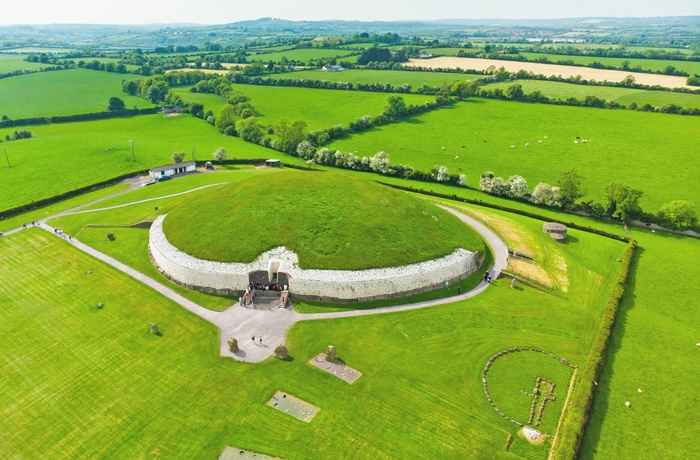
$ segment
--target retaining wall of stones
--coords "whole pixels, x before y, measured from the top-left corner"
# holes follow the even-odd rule
[[[276,266],[276,272],[288,275],[290,295],[295,299],[337,302],[353,302],[404,296],[440,288],[447,282],[455,282],[465,278],[478,269],[479,253],[458,249],[447,256],[429,261],[398,267],[352,271],[348,270],[315,270],[298,268],[298,256],[282,246],[263,253],[250,264],[214,262],[198,259],[181,251],[168,242],[162,227],[165,214],[154,221],[149,233],[149,253],[154,264],[165,277],[188,288],[216,294],[241,295],[249,283],[249,273],[257,271],[267,271],[271,264]]]

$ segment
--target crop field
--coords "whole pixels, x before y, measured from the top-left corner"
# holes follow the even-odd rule
[[[217,330],[133,280],[79,252],[49,233],[34,228],[0,240],[0,276],[16,289],[0,303],[0,333],[16,338],[5,345],[14,372],[2,372],[2,391],[12,393],[14,402],[2,412],[6,435],[0,439],[0,450],[28,457],[37,452],[54,457],[105,457],[112,453],[132,457],[151,451],[163,456],[215,457],[228,445],[287,458],[301,458],[310,451],[324,457],[347,457],[358,453],[375,458],[390,458],[400,452],[408,457],[475,455],[496,458],[546,458],[549,444],[534,447],[516,435],[507,453],[503,445],[519,428],[498,416],[484,396],[480,378],[483,365],[494,353],[516,345],[540,347],[579,364],[584,361],[611,281],[619,267],[613,262],[624,247],[623,243],[572,230],[576,243],[559,247],[577,281],[566,296],[552,296],[530,289],[511,289],[506,281],[497,281],[484,294],[455,304],[387,315],[299,323],[288,332],[287,342],[293,361],[272,360],[253,366],[218,357]],[[266,407],[264,402],[279,388],[322,408],[311,424],[297,422]],[[343,360],[364,374],[352,387],[312,367],[307,362],[332,342]],[[504,407],[517,407],[529,398],[495,373],[492,382]],[[517,366],[529,368],[536,375],[567,380],[524,358],[514,355]],[[540,223],[523,217],[514,217],[519,232],[539,234]],[[326,443],[323,433],[349,427],[357,434]],[[148,322],[158,323],[162,336],[148,334]],[[546,414],[548,424],[556,423],[557,411],[553,405]],[[569,382],[558,381],[558,390],[563,399]],[[119,233],[115,242],[142,238]],[[128,259],[128,251],[111,248]],[[526,391],[534,383],[525,378]],[[200,397],[191,398],[193,387]]]
[[[189,160],[194,146],[197,159],[212,160],[212,151],[221,146],[228,148],[228,158],[268,158],[270,151],[258,145],[247,143],[239,138],[223,136],[214,127],[199,119],[186,115],[178,117],[164,117],[159,114],[135,117],[85,122],[24,127],[33,133],[33,138],[3,143],[11,162],[12,168],[0,168],[4,190],[12,190],[0,196],[0,210],[6,209],[72,190],[127,173],[143,170],[172,162],[172,153],[176,151],[187,151]],[[0,136],[11,133],[15,128],[0,129]],[[128,140],[133,140],[135,157],[134,161]],[[297,159],[291,158],[287,161],[302,163]],[[36,161],[37,155],[41,155],[41,161]]]
[[[532,53],[520,53],[519,55],[525,57],[527,60],[534,61],[539,58],[546,57],[550,62],[565,61],[571,61],[577,64],[588,65],[594,62],[598,62],[606,66],[621,67],[623,61],[628,61],[630,70],[639,66],[642,70],[659,71],[663,71],[669,65],[690,74],[700,74],[700,62],[688,61],[660,60],[632,58],[613,58],[589,56],[574,56],[550,54]]]
[[[7,73],[19,70],[38,70],[47,65],[39,63],[28,62],[24,60],[25,55],[0,54],[0,74]]]
[[[341,81],[346,82],[370,84],[375,83],[391,84],[395,86],[399,86],[405,84],[411,85],[413,90],[425,84],[429,86],[439,86],[444,83],[452,83],[458,80],[473,80],[483,76],[479,75],[455,74],[436,72],[402,71],[382,70],[368,70],[351,69],[340,72],[328,72],[320,70],[311,70],[297,71],[292,73],[276,75],[270,78],[287,79],[298,79],[321,80],[337,82]]]
[[[526,94],[536,91],[540,91],[549,98],[565,100],[572,96],[582,101],[587,96],[593,96],[610,101],[614,101],[627,105],[634,101],[639,107],[647,103],[655,107],[659,107],[666,104],[673,104],[688,108],[700,108],[700,94],[692,94],[664,91],[653,91],[614,87],[587,85],[577,85],[568,83],[532,80],[519,80],[514,82],[508,82],[496,83],[483,86],[484,89],[494,89],[499,88],[505,91],[510,86],[514,84],[521,84]]]
[[[687,146],[700,143],[700,131],[694,118],[672,115],[574,107],[553,106],[478,99],[467,101],[452,107],[424,114],[402,123],[375,128],[332,143],[332,147],[345,152],[357,151],[358,156],[370,156],[385,150],[392,163],[409,165],[418,170],[429,171],[437,164],[446,166],[451,173],[465,172],[468,185],[478,187],[480,173],[490,171],[505,178],[516,174],[525,177],[532,189],[539,181],[552,184],[561,172],[577,167],[585,179],[586,199],[598,199],[603,188],[611,181],[622,182],[645,192],[640,201],[642,208],[655,212],[665,202],[684,199],[700,203],[700,189],[694,186],[698,179],[698,169],[681,167],[695,163],[694,151]],[[577,136],[591,142],[573,143]]]
[[[274,87],[251,85],[233,84],[233,91],[242,93],[249,97],[257,117],[266,125],[273,125],[283,118],[306,121],[309,130],[326,129],[338,123],[346,126],[352,121],[364,115],[376,115],[383,112],[389,94],[385,93],[286,87]],[[178,92],[186,102],[196,102],[204,104],[206,110],[211,110],[216,114],[223,104],[219,96],[214,94],[189,93],[186,88]],[[434,100],[433,96],[405,94],[404,98],[407,104],[420,104]]]
[[[116,96],[123,100],[127,108],[135,106],[139,108],[152,107],[151,103],[143,99],[128,95],[121,90],[122,79],[139,78],[135,75],[110,73],[83,69],[75,69],[24,75],[0,80],[0,98],[3,102],[0,111],[12,119],[17,119],[59,115],[67,115],[105,111],[110,97]]]
[[[330,58],[339,58],[339,60],[346,60],[345,56],[351,55],[353,51],[316,48],[309,48],[307,49],[297,49],[268,53],[252,54],[247,57],[248,61],[253,62],[257,61],[264,62],[279,62],[284,58],[290,61],[294,61],[307,62],[313,59]]]

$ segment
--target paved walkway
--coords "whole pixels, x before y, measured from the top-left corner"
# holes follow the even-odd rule
[[[277,346],[285,343],[285,335],[289,328],[298,321],[340,318],[398,312],[424,308],[456,302],[476,296],[488,288],[489,283],[482,282],[472,290],[455,296],[416,303],[364,310],[308,314],[301,314],[289,309],[257,310],[244,307],[237,303],[225,311],[217,312],[209,310],[185,298],[170,288],[101,252],[73,238],[67,240],[80,250],[114,267],[153,289],[198,316],[212,323],[220,329],[220,355],[231,357],[237,360],[254,363],[263,361],[274,354],[274,350]],[[494,255],[494,266],[489,270],[493,279],[506,267],[507,251],[505,243],[481,223],[448,207],[440,206],[476,230],[486,241],[491,248]],[[38,223],[41,228],[54,234],[56,229],[46,224],[47,220],[63,215],[77,213],[75,208],[43,219]],[[102,209],[105,210],[192,192],[207,187],[220,184],[214,184],[171,195]],[[228,337],[234,337],[238,340],[240,350],[235,353],[230,352],[227,343]],[[6,233],[10,234],[22,229],[18,228]],[[84,207],[95,202],[79,206]],[[65,239],[69,237],[56,235]],[[86,212],[94,212],[98,210],[91,210]],[[262,336],[263,342],[258,341]],[[254,335],[256,340],[251,340]]]

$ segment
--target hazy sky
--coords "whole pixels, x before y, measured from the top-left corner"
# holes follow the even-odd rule
[[[0,24],[94,23],[109,24],[175,23],[180,22],[211,24],[220,24],[263,17],[272,17],[296,20],[344,19],[349,20],[412,20],[462,18],[470,19],[485,18],[537,18],[542,19],[601,16],[606,17],[631,17],[700,15],[700,0],[502,0],[498,1],[472,0],[430,0],[426,1],[404,0],[357,0],[340,2],[327,0],[5,0],[0,15]]]

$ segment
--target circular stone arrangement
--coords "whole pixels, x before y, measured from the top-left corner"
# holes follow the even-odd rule
[[[494,354],[487,362],[482,373],[482,380],[484,392],[487,399],[497,413],[512,423],[522,428],[528,425],[511,418],[503,412],[493,401],[488,389],[487,375],[492,365],[497,359],[512,353],[528,351],[541,353],[549,356],[554,359],[571,368],[576,369],[579,367],[570,363],[564,358],[560,358],[553,354],[537,348],[529,347],[513,347]],[[534,402],[530,411],[530,418],[528,424],[535,420],[535,425],[539,425],[545,405],[541,404],[536,414]],[[537,376],[536,383],[535,395],[537,394],[541,382],[544,381],[551,385],[552,393],[556,384]],[[543,399],[556,399],[543,393]],[[551,437],[551,435],[544,433],[540,434]]]

